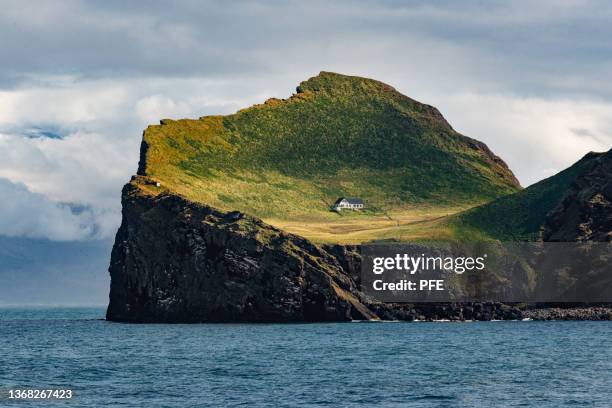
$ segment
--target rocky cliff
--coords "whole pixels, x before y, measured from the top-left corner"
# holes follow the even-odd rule
[[[112,282],[107,318],[111,320],[149,322],[310,321],[331,321],[360,319],[375,319],[376,315],[363,304],[354,282],[346,273],[335,256],[302,238],[285,233],[254,218],[238,212],[221,212],[212,208],[191,202],[176,195],[165,193],[154,195],[148,193],[142,178],[137,177],[123,189],[123,218],[112,253],[110,270]]]
[[[483,319],[520,318],[518,309],[498,304],[428,304],[424,305],[386,304],[368,300],[359,290],[360,257],[358,246],[320,246],[300,237],[286,233],[255,218],[239,212],[223,212],[159,189],[145,177],[137,176],[123,188],[123,220],[112,251],[110,270],[111,278],[110,302],[107,312],[107,320],[130,322],[298,322],[319,321],[449,319]]]
[[[227,212],[194,202],[156,185],[155,181],[146,176],[135,176],[124,188],[122,197],[123,218],[112,252],[110,269],[111,277],[110,301],[107,313],[107,320],[138,322],[295,322],[322,321],[448,319],[453,320],[473,319],[477,320],[531,318],[603,319],[612,316],[610,307],[597,308],[522,310],[503,304],[392,304],[373,301],[360,292],[360,247],[345,245],[318,245],[304,238],[284,232],[256,218],[237,211]],[[542,237],[549,241],[609,241],[612,233],[612,151],[604,154],[591,154],[581,161],[589,164],[573,180],[557,206],[547,214]],[[602,264],[597,273],[601,282],[609,282],[606,264]]]
[[[457,304],[401,304],[383,303],[367,298],[360,290],[360,247],[345,245],[318,245],[298,236],[286,233],[251,216],[238,212],[224,212],[189,200],[158,187],[146,177],[136,176],[123,189],[123,220],[113,248],[110,267],[111,281],[110,301],[107,313],[107,320],[131,322],[296,322],[370,320],[477,320],[533,318],[538,319],[562,318],[567,319],[606,319],[612,316],[610,307],[559,309],[542,305],[535,310],[521,310],[514,306],[497,303]],[[560,207],[551,213],[547,231],[549,237],[557,237],[565,231],[585,231],[584,224],[597,237],[607,239],[610,233],[607,187],[610,177],[605,159],[589,173],[577,180]],[[557,230],[552,230],[554,220],[563,220]],[[609,273],[604,271],[599,274],[606,280]]]
[[[553,241],[569,242],[578,241],[589,241],[608,242],[612,241],[612,150],[604,154],[600,153],[588,153],[587,158],[594,162],[590,169],[576,178],[569,188],[564,197],[554,210],[549,213],[544,224],[543,235],[545,241]]]

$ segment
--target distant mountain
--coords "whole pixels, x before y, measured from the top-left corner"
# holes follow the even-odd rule
[[[504,240],[523,241],[527,240],[566,241],[586,240],[609,241],[612,235],[612,151],[605,153],[589,153],[569,168],[551,177],[541,181],[517,193],[499,198],[491,202],[469,210],[451,218],[451,223],[458,230],[457,236],[471,237],[478,236],[489,237]]]
[[[227,116],[209,116],[194,120],[162,120],[160,125],[148,127],[144,133],[139,172],[161,182],[162,187],[194,201],[227,210],[238,210],[260,217],[288,218],[313,215],[330,218],[329,207],[339,196],[364,198],[370,211],[387,211],[409,205],[478,204],[520,190],[519,183],[503,161],[489,150],[486,145],[454,131],[437,109],[404,96],[390,86],[375,80],[326,72],[321,74],[301,83],[296,94],[285,100],[273,99]]]
[[[43,305],[95,305],[104,304],[108,298],[109,279],[107,271],[112,240],[77,242],[58,242],[41,239],[34,239],[0,236],[0,305],[38,304]]]

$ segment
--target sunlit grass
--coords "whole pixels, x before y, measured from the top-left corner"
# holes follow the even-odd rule
[[[209,116],[194,120],[164,120],[159,126],[150,126],[144,133],[145,174],[162,184],[162,188],[194,201],[229,211],[237,210],[263,219],[281,228],[320,242],[358,242],[376,239],[407,239],[416,236],[453,234],[440,220],[459,211],[516,191],[520,188],[509,170],[477,142],[455,132],[435,109],[406,97],[384,84],[368,79],[324,73],[301,84],[297,94],[286,100],[274,99],[228,116]],[[367,206],[363,212],[339,215],[330,211],[331,204],[341,196],[362,198]]]

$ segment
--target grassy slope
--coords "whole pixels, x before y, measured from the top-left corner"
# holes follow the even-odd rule
[[[597,162],[598,154],[590,153],[569,168],[553,176],[539,182],[517,193],[506,196],[452,217],[448,223],[454,230],[454,236],[477,238],[491,238],[510,241],[516,241],[535,240],[539,238],[540,230],[548,213],[559,204],[564,194],[572,183],[577,177],[590,169]]]
[[[455,212],[519,190],[518,184],[506,166],[481,143],[458,134],[446,122],[436,109],[405,97],[392,88],[378,81],[329,73],[322,73],[300,85],[298,93],[286,100],[273,99],[229,116],[211,116],[193,120],[164,120],[161,125],[148,127],[144,135],[144,167],[141,172],[161,182],[164,187],[196,201],[227,210],[239,210],[271,221],[294,232],[300,232],[299,223],[349,223],[354,221],[366,230],[374,230],[386,220],[390,227],[413,214],[422,215],[417,221]],[[338,215],[329,211],[329,206],[339,196],[356,196],[364,198],[368,209],[361,213]],[[326,241],[338,240],[345,232],[341,226],[336,232],[318,239]],[[381,235],[377,232],[360,236],[358,227],[355,240],[375,238]],[[308,230],[303,235],[312,236]]]

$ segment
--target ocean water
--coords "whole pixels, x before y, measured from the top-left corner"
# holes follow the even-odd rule
[[[373,323],[261,325],[236,324],[164,325],[110,323],[103,320],[104,308],[0,308],[0,406],[81,407],[128,406],[141,407],[226,406],[265,407],[317,406],[368,407],[376,406],[405,407],[612,407],[612,322]],[[73,389],[74,397],[70,400],[11,401],[6,396],[9,388],[40,388]]]

